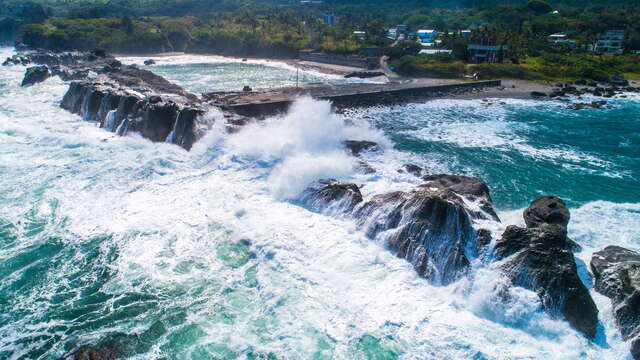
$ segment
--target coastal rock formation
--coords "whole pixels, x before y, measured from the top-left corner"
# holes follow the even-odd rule
[[[570,219],[570,213],[565,204],[560,198],[553,196],[544,196],[533,201],[524,212],[523,215],[527,228],[538,228],[546,224],[551,224],[558,225],[565,230],[566,229]]]
[[[397,171],[400,173],[407,173],[417,177],[422,177],[426,172],[423,168],[414,164],[405,164]]]
[[[51,74],[60,77],[65,81],[72,80],[60,106],[69,111],[80,115],[85,121],[99,121],[100,126],[119,135],[124,135],[130,132],[137,132],[152,141],[174,143],[188,150],[210,124],[202,120],[207,108],[196,95],[190,93],[160,76],[132,65],[124,66],[116,59],[99,50],[88,53],[67,53],[33,52],[21,56],[15,60],[48,65],[28,69],[24,84],[28,84],[44,80],[50,75],[47,66],[52,68]]]
[[[433,189],[449,190],[466,198],[478,204],[478,209],[467,209],[472,213],[475,218],[490,218],[496,221],[500,221],[492,206],[493,202],[488,187],[485,182],[477,178],[462,176],[445,174],[426,175],[421,179],[426,182],[420,187],[427,187]]]
[[[377,152],[381,151],[380,146],[376,143],[371,141],[367,141],[345,140],[344,144],[346,148],[352,156],[359,156],[365,152]]]
[[[497,260],[503,260],[502,269],[513,285],[520,286],[537,293],[542,303],[544,310],[554,317],[565,319],[575,328],[590,338],[595,337],[598,311],[587,289],[579,278],[574,256],[571,251],[575,246],[574,242],[568,239],[566,227],[571,216],[562,199],[552,196],[546,196],[532,202],[524,212],[524,216],[527,227],[509,226],[497,242],[495,249]]]
[[[640,253],[617,246],[608,246],[604,249],[593,254],[590,265],[595,281],[595,290],[611,299],[616,322],[624,339],[631,340],[631,349],[632,355],[636,360],[640,359]]]
[[[373,196],[369,201],[363,202],[359,189],[353,184],[325,183],[307,190],[301,200],[315,209],[331,207],[340,208],[343,213],[350,213],[364,230],[368,237],[384,244],[398,256],[411,262],[419,274],[437,284],[448,284],[457,280],[469,270],[471,262],[492,239],[486,230],[476,230],[473,226],[474,219],[493,219],[494,211],[485,212],[468,208],[463,197],[469,201],[471,197],[485,201],[487,206],[491,207],[491,200],[488,189],[480,179],[450,175],[434,175],[412,192],[394,192]],[[477,243],[480,237],[482,244]]]
[[[331,180],[321,180],[306,190],[301,197],[301,201],[306,204],[315,211],[334,213],[349,213],[363,200],[362,195],[357,185],[350,183],[341,183]]]
[[[44,81],[50,77],[50,73],[47,66],[35,66],[33,67],[29,67],[26,71],[25,76],[20,86],[30,86]]]

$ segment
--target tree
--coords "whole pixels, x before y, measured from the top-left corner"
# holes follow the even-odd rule
[[[530,0],[527,5],[528,8],[538,14],[545,14],[550,12],[554,9],[547,3],[541,0]]]
[[[133,34],[135,29],[134,24],[130,16],[126,15],[121,19],[121,22],[120,27],[124,29],[125,33],[129,35]]]

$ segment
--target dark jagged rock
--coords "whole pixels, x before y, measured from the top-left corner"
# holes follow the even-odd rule
[[[438,284],[450,284],[468,272],[472,258],[477,256],[477,232],[473,227],[473,215],[465,206],[463,200],[450,189],[435,189],[428,187],[421,187],[412,193],[396,192],[376,196],[356,209],[354,215],[369,237],[385,243],[399,257],[409,260],[420,275]]]
[[[537,91],[533,91],[529,94],[533,97],[546,97],[547,95],[546,93]]]
[[[490,195],[489,189],[485,182],[477,178],[463,176],[444,174],[427,175],[422,178],[425,182],[421,187],[450,190],[457,194],[465,197],[473,201],[478,201],[481,210],[491,217],[494,221],[500,221],[492,205],[492,199]],[[483,217],[481,215],[476,214],[476,217]]]
[[[35,66],[33,67],[29,67],[26,71],[24,78],[20,86],[31,86],[44,81],[50,77],[50,73],[47,66]]]
[[[62,360],[114,360],[118,359],[119,354],[115,348],[109,347],[104,348],[84,348],[74,352],[73,353],[62,358]]]
[[[363,199],[361,193],[357,185],[349,183],[345,184],[336,182],[332,180],[321,180],[315,185],[306,190],[301,197],[301,201],[306,204],[315,211],[328,212],[350,213]]]
[[[478,253],[482,253],[488,246],[492,241],[493,239],[490,231],[486,229],[479,229],[477,232],[476,242],[477,244],[477,251]]]
[[[374,142],[370,141],[366,141],[346,140],[344,144],[348,151],[354,156],[359,156],[364,152],[375,151],[379,151],[381,150],[378,144]]]
[[[607,103],[606,101],[594,101],[590,103],[578,103],[572,104],[567,107],[570,109],[577,110],[581,110],[587,108],[600,109],[604,107]],[[595,96],[595,91],[594,94]]]
[[[509,226],[496,244],[496,260],[506,260],[501,266],[504,272],[514,285],[523,287],[537,293],[545,310],[553,317],[565,319],[575,328],[590,338],[595,337],[598,311],[587,289],[579,278],[574,256],[571,251],[576,244],[567,237],[566,227],[570,216],[563,201],[554,196],[546,196],[536,200],[525,210],[524,215],[528,228]]]
[[[156,64],[155,60],[152,59],[148,59],[144,61],[144,65],[149,66],[154,65]]]
[[[486,230],[476,230],[473,226],[474,219],[492,219],[484,213],[473,211],[467,208],[461,196],[483,196],[490,202],[488,188],[477,185],[478,179],[461,177],[457,181],[453,175],[442,176],[434,178],[443,180],[431,186],[425,185],[412,192],[395,192],[373,196],[370,201],[364,202],[357,186],[353,184],[341,184],[334,181],[324,181],[312,186],[303,193],[301,200],[315,210],[345,213],[350,213],[364,230],[367,236],[385,245],[399,257],[410,261],[420,275],[438,284],[450,284],[465,275],[470,267],[471,261],[479,255],[491,241],[491,234]],[[464,194],[457,194],[454,189],[458,190]]]
[[[142,114],[134,123],[135,128],[131,129],[137,131],[144,137],[156,142],[161,142],[166,140],[173,129],[178,115],[179,109],[175,103],[158,103],[154,104],[141,102],[143,104],[139,110]]]
[[[101,127],[120,135],[134,131],[153,141],[165,141],[179,145],[186,149],[190,149],[195,141],[203,135],[203,129],[211,124],[201,123],[201,117],[206,111],[206,107],[197,96],[153,73],[133,66],[122,67],[121,62],[100,50],[95,50],[89,53],[60,53],[33,51],[9,59],[11,63],[15,62],[22,63],[30,62],[47,65],[52,69],[51,74],[66,81],[74,80],[70,85],[60,104],[62,108],[79,115],[85,120],[99,122]],[[37,73],[34,69],[32,76],[29,71],[24,83],[30,83]]]
[[[180,146],[189,151],[197,139],[197,132],[196,125],[198,116],[202,115],[202,110],[191,108],[184,108],[179,113],[174,128],[167,141]]]
[[[398,172],[403,173],[407,173],[413,175],[417,177],[422,177],[426,171],[422,168],[414,164],[404,164],[398,171]]]
[[[594,278],[596,291],[610,298],[612,303],[614,316],[624,340],[631,340],[631,352],[635,360],[640,359],[640,253],[617,246],[608,246],[604,249],[593,254],[590,265]]]
[[[560,225],[565,231],[570,219],[570,213],[563,200],[557,197],[549,195],[534,200],[524,212],[523,214],[526,225],[529,228],[536,228],[541,226],[544,224],[551,224]]]

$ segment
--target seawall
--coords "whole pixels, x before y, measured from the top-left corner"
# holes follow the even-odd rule
[[[234,104],[226,105],[229,109],[243,116],[260,117],[281,113],[286,111],[297,96],[306,95],[331,101],[336,109],[355,107],[363,107],[381,105],[393,105],[453,94],[459,94],[492,87],[498,87],[502,84],[501,80],[490,80],[492,81],[465,82],[443,85],[427,86],[411,85],[399,87],[382,88],[374,90],[364,87],[362,91],[354,91],[351,87],[342,92],[340,87],[331,88],[332,93],[327,95],[325,89],[317,90],[302,89],[296,92],[292,92],[283,98],[271,101],[247,99],[244,102],[242,96],[236,99]]]

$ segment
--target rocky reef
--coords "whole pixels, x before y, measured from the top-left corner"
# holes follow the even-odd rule
[[[504,260],[501,268],[514,285],[523,287],[537,293],[546,312],[557,318],[564,318],[575,328],[590,338],[595,337],[598,320],[598,310],[587,289],[578,276],[577,268],[572,250],[576,244],[567,237],[567,225],[570,218],[570,214],[564,202],[555,196],[545,196],[534,201],[524,212],[524,217],[527,227],[509,226],[496,244],[496,260]]]
[[[62,108],[79,115],[85,120],[97,122],[106,130],[122,135],[132,132],[136,132],[154,142],[170,142],[189,150],[197,139],[201,137],[210,125],[203,116],[210,108],[197,96],[153,73],[133,66],[124,66],[117,60],[101,51],[95,51],[88,53],[58,53],[35,51],[22,54],[6,60],[5,64],[42,64],[28,69],[22,86],[32,85],[45,80],[50,76],[57,76],[66,81],[72,81],[60,104]]]
[[[631,352],[634,359],[640,359],[640,253],[635,252],[618,246],[608,246],[604,249],[593,254],[590,265],[595,281],[595,290],[611,299],[615,319],[624,340],[631,341]]]
[[[20,86],[31,86],[37,83],[43,82],[50,77],[50,73],[48,67],[44,66],[35,66],[33,67],[29,67],[26,72],[23,80]]]
[[[338,183],[334,181],[321,182],[307,189],[300,200],[313,210],[337,212],[354,218],[365,234],[412,264],[418,274],[436,284],[447,285],[468,274],[472,262],[488,252],[492,237],[488,230],[476,228],[477,220],[499,221],[494,209],[487,185],[480,179],[456,175],[440,174],[424,176],[422,185],[409,192],[398,191],[372,196],[365,201],[357,185]],[[523,213],[527,228],[509,226],[495,245],[495,257],[498,267],[514,286],[520,286],[537,293],[545,311],[555,318],[564,319],[573,327],[589,338],[594,338],[598,322],[598,310],[587,289],[579,277],[573,251],[580,247],[566,235],[570,214],[564,202],[555,196],[545,196],[534,201]]]
[[[312,209],[330,209],[353,217],[368,237],[382,243],[398,256],[411,262],[419,274],[437,284],[448,284],[457,280],[468,271],[472,260],[477,257],[480,250],[486,243],[487,232],[473,228],[473,219],[498,219],[492,208],[488,187],[479,179],[468,177],[442,174],[424,177],[425,183],[411,192],[394,192],[376,195],[365,203],[358,187],[354,184],[343,184],[330,181],[321,183],[308,189],[300,199]],[[474,210],[467,206],[464,199],[483,204]]]

